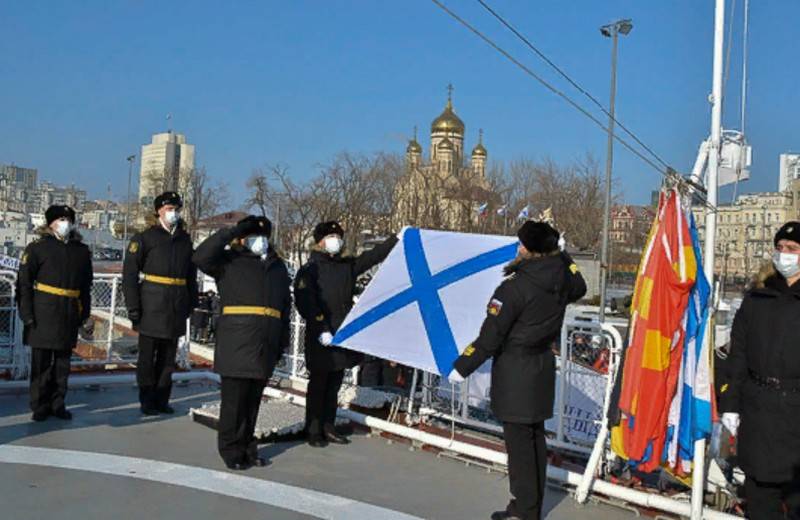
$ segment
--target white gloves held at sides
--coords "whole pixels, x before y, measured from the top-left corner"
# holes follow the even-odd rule
[[[333,335],[329,332],[323,332],[319,337],[318,339],[320,343],[324,346],[328,346],[332,344]]]
[[[721,420],[722,425],[735,437],[740,423],[740,417],[738,413],[723,413]]]

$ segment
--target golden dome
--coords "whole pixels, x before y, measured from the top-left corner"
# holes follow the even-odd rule
[[[410,140],[406,150],[407,153],[422,153],[422,148],[420,144],[414,139]]]
[[[463,122],[455,113],[452,106],[452,103],[449,99],[443,112],[432,122],[431,131],[433,133],[441,132],[449,134],[455,134],[463,136],[465,130],[465,126]]]
[[[481,128],[479,131],[479,141],[477,145],[473,148],[472,155],[473,157],[477,156],[482,157],[487,157],[487,151],[483,145],[482,142],[483,131]]]
[[[440,150],[454,150],[454,146],[452,142],[447,138],[446,137],[438,144],[437,148]]]

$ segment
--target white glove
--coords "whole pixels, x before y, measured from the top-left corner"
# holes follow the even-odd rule
[[[723,413],[721,420],[721,422],[726,429],[732,434],[730,435],[736,436],[737,432],[740,422],[740,417],[738,413]]]
[[[319,337],[318,339],[320,343],[324,346],[328,346],[332,343],[333,335],[329,332],[323,332]]]
[[[448,376],[448,381],[454,384],[460,383],[465,381],[465,378],[455,369],[453,369]]]

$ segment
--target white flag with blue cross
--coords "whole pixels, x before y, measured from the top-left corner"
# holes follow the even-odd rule
[[[503,279],[503,267],[516,256],[518,241],[513,237],[424,230],[416,228],[407,228],[335,335],[333,344],[445,376],[451,371],[453,363],[464,348],[477,337],[493,292]]]

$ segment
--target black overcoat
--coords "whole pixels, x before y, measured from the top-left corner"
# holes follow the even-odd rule
[[[25,325],[23,335],[25,343],[34,348],[69,350],[75,347],[80,326],[91,314],[91,289],[93,278],[92,258],[89,248],[82,242],[79,234],[73,231],[66,242],[57,238],[48,227],[40,231],[41,237],[26,247],[21,260],[17,284],[20,317]],[[45,292],[49,287],[69,291],[72,296],[66,296]]]
[[[230,245],[236,236],[235,228],[226,228],[215,233],[198,246],[193,259],[198,268],[215,279],[221,306],[221,315],[216,324],[216,343],[214,357],[214,370],[222,376],[265,380],[270,378],[277,363],[290,342],[291,284],[288,271],[282,259],[271,249],[264,259],[239,246]],[[232,313],[231,309],[240,309],[254,307],[266,309],[267,314]]]
[[[500,421],[529,424],[540,422],[553,416],[555,384],[555,360],[552,348],[559,338],[567,304],[579,300],[586,292],[586,285],[577,267],[566,254],[534,258],[518,262],[512,269],[512,274],[504,280],[496,290],[487,307],[487,316],[475,341],[467,347],[454,364],[454,368],[465,378],[488,359],[493,358],[490,395],[492,412]]]
[[[316,250],[312,252],[309,261],[298,271],[295,281],[295,297],[297,309],[306,322],[305,343],[305,354],[307,367],[312,370],[331,371],[350,368],[358,364],[364,356],[359,353],[334,346],[324,346],[319,343],[319,336],[324,332],[335,334],[354,304],[353,298],[356,293],[356,281],[359,276],[384,260],[398,240],[394,235],[378,245],[356,257],[332,255]]]

